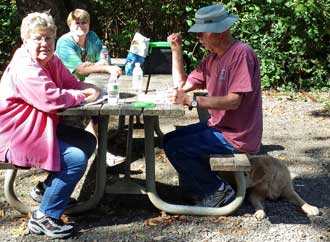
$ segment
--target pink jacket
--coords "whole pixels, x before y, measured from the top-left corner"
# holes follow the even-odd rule
[[[10,63],[3,74],[0,85],[0,161],[4,161],[6,152],[9,148],[11,157],[10,163],[20,166],[31,167],[36,167],[51,171],[60,171],[60,159],[59,148],[56,133],[56,129],[58,122],[57,110],[80,104],[84,100],[84,96],[76,89],[81,89],[82,85],[65,67],[57,56],[54,56],[44,68],[35,61],[22,45],[15,53]]]

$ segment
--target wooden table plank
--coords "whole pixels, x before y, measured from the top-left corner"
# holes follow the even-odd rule
[[[210,157],[210,162],[211,170],[216,171],[249,171],[251,167],[251,165],[246,154],[242,153],[243,154],[212,154]]]
[[[68,109],[60,110],[56,113],[59,115],[63,115],[78,116],[97,116],[102,105],[103,104],[95,104],[93,105],[85,105],[73,107],[68,108]]]

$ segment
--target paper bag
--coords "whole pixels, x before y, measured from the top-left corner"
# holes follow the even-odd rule
[[[129,52],[136,54],[143,57],[146,57],[148,52],[149,43],[150,39],[145,37],[139,33],[137,31],[134,36],[132,42],[131,40],[131,44]]]
[[[145,37],[139,33],[137,31],[134,36],[133,40],[131,41],[131,45],[126,59],[125,68],[125,74],[129,76],[131,76],[136,62],[140,62],[142,67],[148,52],[149,44],[150,39]]]

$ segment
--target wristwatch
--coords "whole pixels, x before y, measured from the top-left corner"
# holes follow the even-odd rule
[[[191,102],[189,106],[189,110],[192,110],[193,108],[197,108],[198,102],[196,99],[196,97],[194,94],[193,99]]]

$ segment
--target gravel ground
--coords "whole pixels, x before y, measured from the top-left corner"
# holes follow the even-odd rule
[[[205,242],[226,241],[269,241],[274,242],[278,241],[307,242],[330,241],[330,161],[330,111],[323,111],[324,104],[319,100],[329,100],[330,94],[315,95],[309,94],[272,93],[264,92],[264,133],[263,144],[268,154],[281,159],[289,168],[292,175],[295,189],[307,202],[320,208],[321,215],[312,217],[307,217],[294,205],[285,199],[265,202],[267,217],[259,222],[253,216],[253,209],[247,200],[233,215],[225,217],[221,216],[213,217],[170,215],[157,211],[144,195],[105,195],[98,207],[92,210],[73,217],[77,224],[76,233],[66,241],[89,241],[93,242],[114,241],[144,241],[148,242],[155,241],[168,242],[173,241],[201,241]],[[0,192],[0,241],[49,241],[47,237],[27,233],[26,226],[27,217],[22,215],[10,208],[4,199],[3,192]],[[159,193],[164,199],[175,200],[177,196],[177,180],[174,170],[168,163],[161,149],[156,148],[157,176]],[[28,194],[37,181],[44,178],[46,174],[33,171],[20,171],[16,189],[24,201],[31,203]],[[133,178],[138,182],[143,182],[144,172],[143,158],[141,154],[143,143],[140,130],[136,130],[134,142],[135,162],[131,165],[134,172]],[[177,120],[161,119],[161,127],[165,132],[174,129],[174,125],[183,125],[197,120],[196,112],[187,111],[186,116]],[[108,170],[109,183],[117,179],[121,170],[120,166]],[[82,182],[77,188],[75,196],[82,200],[86,192],[80,194],[80,191],[88,190],[88,186],[81,186]],[[115,147],[118,152],[123,152],[122,148],[125,141],[117,138]],[[3,186],[3,171],[0,171],[0,186]],[[83,178],[88,180],[88,175]],[[93,173],[91,168],[89,174]]]

